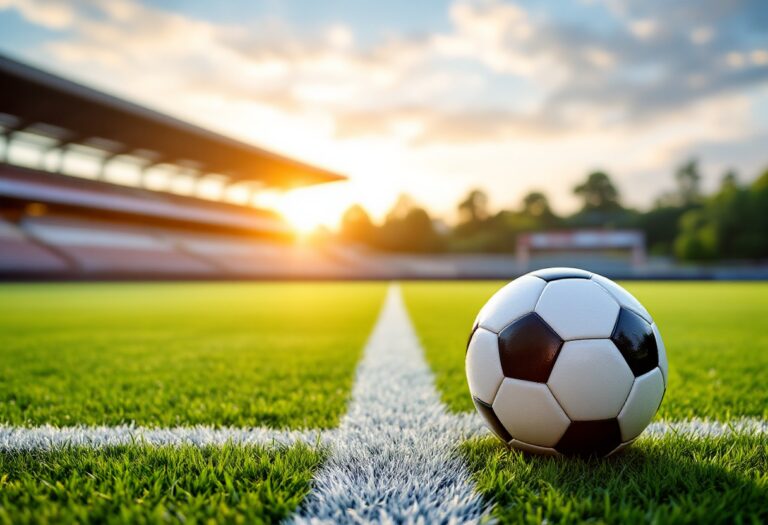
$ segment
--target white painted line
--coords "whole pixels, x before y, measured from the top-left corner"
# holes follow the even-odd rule
[[[70,446],[82,446],[99,448],[137,443],[143,443],[154,446],[169,446],[192,445],[201,447],[210,445],[219,446],[226,444],[290,445],[301,442],[310,445],[320,444],[324,438],[321,431],[278,430],[265,428],[216,428],[204,426],[169,428],[148,428],[125,425],[113,427],[102,426],[90,427],[85,426],[65,427],[42,426],[33,428],[0,426],[0,451],[43,449],[49,449]]]
[[[699,418],[689,420],[669,421],[661,421],[650,424],[639,437],[638,440],[649,439],[655,439],[679,436],[688,439],[708,439],[744,435],[758,436],[763,435],[768,435],[768,421],[757,418],[740,418],[724,422]],[[454,414],[458,425],[464,429],[468,436],[479,436],[489,433],[481,417],[473,411],[472,413]]]
[[[99,448],[137,443],[142,443],[153,446],[177,446],[181,445],[208,446],[220,446],[228,443],[288,446],[299,442],[312,446],[327,445],[338,438],[339,430],[279,430],[268,428],[216,428],[209,426],[162,428],[153,428],[124,425],[111,427],[107,426],[91,426],[57,427],[53,426],[19,427],[0,425],[0,451],[50,449],[68,446],[79,446]],[[638,439],[657,439],[677,436],[689,439],[707,439],[743,435],[768,435],[768,421],[756,418],[741,418],[726,422],[703,419],[672,421],[662,421],[651,424]],[[444,415],[451,420],[451,426],[456,429],[466,438],[485,435],[489,433],[482,420],[476,413]]]
[[[480,496],[475,493],[466,467],[455,449],[475,428],[473,419],[448,415],[435,388],[432,373],[424,359],[397,285],[392,285],[359,367],[348,414],[342,420],[330,443],[331,456],[315,477],[312,491],[290,522],[298,523],[471,523],[479,521],[489,511]]]
[[[285,446],[302,443],[312,446],[325,445],[338,438],[338,430],[278,430],[267,428],[216,428],[208,426],[165,428],[152,428],[124,425],[111,427],[105,426],[91,426],[57,427],[53,426],[19,427],[0,425],[0,451],[47,449],[68,446],[82,446],[98,448],[136,443],[143,443],[153,446],[176,446],[180,445],[209,446],[220,446],[228,443],[239,444],[280,445]],[[742,418],[726,422],[703,419],[675,421],[662,421],[651,424],[638,439],[657,439],[677,436],[689,439],[705,439],[743,435],[768,435],[768,421],[756,418]],[[444,416],[452,420],[451,425],[467,438],[489,434],[482,420],[476,413],[462,413]]]

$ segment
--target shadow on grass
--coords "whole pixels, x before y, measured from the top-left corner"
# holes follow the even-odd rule
[[[768,441],[757,437],[735,437],[710,440],[690,440],[679,436],[660,440],[642,440],[615,456],[605,459],[556,458],[534,456],[508,449],[494,438],[488,437],[467,442],[461,447],[480,492],[495,503],[493,514],[503,523],[581,523],[585,521],[603,523],[768,523]]]

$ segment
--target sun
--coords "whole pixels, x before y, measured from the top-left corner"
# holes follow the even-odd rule
[[[322,206],[310,201],[304,206],[295,199],[289,199],[286,203],[280,206],[278,210],[297,233],[305,235],[310,234],[323,225],[323,219]]]
[[[339,228],[343,214],[353,205],[362,205],[375,221],[385,214],[398,195],[389,186],[377,183],[377,179],[360,181],[351,178],[348,180],[289,190],[284,192],[270,191],[259,192],[254,199],[253,205],[273,210],[281,215],[298,235],[307,236],[315,232],[318,228],[324,227],[334,231]]]
[[[333,228],[337,226],[345,208],[345,203],[339,197],[338,193],[328,189],[319,187],[293,190],[284,193],[277,197],[272,207],[281,214],[297,233],[304,236],[311,234],[321,227]]]

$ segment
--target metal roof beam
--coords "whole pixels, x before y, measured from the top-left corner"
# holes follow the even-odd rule
[[[0,56],[0,111],[24,120],[70,130],[85,140],[92,138],[106,139],[136,150],[149,150],[161,152],[165,159],[183,159],[195,161],[211,172],[231,172],[234,178],[241,180],[259,180],[273,186],[306,185],[345,179],[341,175],[288,158],[221,135],[70,81]]]

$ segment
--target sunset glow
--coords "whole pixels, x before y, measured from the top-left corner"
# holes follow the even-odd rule
[[[303,192],[294,191],[280,197],[274,208],[281,214],[298,233],[303,235],[310,234],[321,226],[335,223],[338,219],[338,209],[331,203],[310,194]]]
[[[309,235],[321,227],[336,228],[344,209],[349,206],[349,202],[343,198],[345,191],[341,189],[332,187],[342,185],[346,183],[337,183],[331,185],[330,191],[322,187],[293,190],[283,193],[265,193],[257,197],[253,203],[257,206],[271,208],[280,214],[299,235]]]

